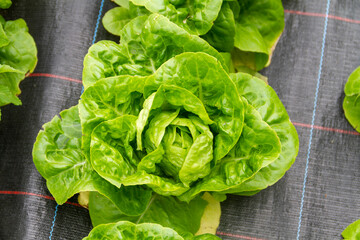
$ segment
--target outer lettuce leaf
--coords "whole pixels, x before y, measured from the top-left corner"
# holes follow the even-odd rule
[[[106,224],[95,227],[90,233],[88,237],[83,238],[83,240],[87,240],[120,239],[137,240],[155,239],[182,240],[184,239],[181,236],[173,230],[169,228],[165,228],[157,224],[145,223],[137,225],[133,223],[124,221],[119,222],[110,224]]]
[[[344,240],[356,240],[360,239],[360,219],[350,224],[342,233],[342,237],[343,235]]]
[[[272,52],[284,28],[284,12],[282,4],[280,0],[261,0],[257,1],[247,0],[240,0],[232,4],[233,11],[237,12],[238,4],[240,8],[239,14],[235,13],[235,46],[236,48],[233,53],[233,60],[235,68],[239,66],[246,66],[256,71],[260,70],[264,67],[268,66],[270,63]]]
[[[236,74],[231,74],[231,76],[237,86],[240,95],[246,98],[251,105],[258,111],[262,118],[277,134],[281,143],[281,152],[279,158],[274,161],[274,162],[263,168],[251,179],[242,184],[237,188],[226,191],[223,193],[235,193],[241,195],[252,195],[265,188],[277,182],[293,164],[298,153],[299,147],[299,142],[297,133],[295,128],[290,121],[290,120],[285,108],[273,89],[263,81],[250,75],[242,73],[238,73]]]
[[[227,52],[231,52],[234,47],[235,29],[235,21],[234,14],[230,6],[229,2],[224,1],[218,16],[211,29],[206,35],[202,36],[210,45],[214,46],[217,50]]]
[[[179,198],[187,202],[199,193],[204,191],[217,192],[227,192],[242,186],[246,180],[250,179],[256,175],[261,170],[276,160],[280,154],[281,150],[281,146],[280,141],[275,131],[264,121],[262,119],[260,115],[251,105],[247,105],[246,109],[243,132],[239,140],[229,154],[216,165],[210,174],[194,186]]]
[[[211,228],[204,229],[202,221],[206,212],[208,216],[218,216],[217,213],[210,215],[215,211],[207,209],[209,206],[214,207],[220,212],[220,206],[219,202],[215,200],[208,194],[202,198],[198,197],[188,203],[182,202],[173,197],[166,197],[155,194],[145,210],[141,215],[135,216],[128,216],[124,214],[113,204],[105,197],[95,192],[90,192],[89,209],[91,219],[94,226],[102,224],[114,223],[118,221],[129,221],[137,224],[142,223],[155,223],[173,229],[186,239],[192,239],[192,234],[197,234],[214,233],[218,227],[219,221],[213,223],[207,226]],[[204,234],[202,237],[195,239],[207,239]],[[209,239],[213,239],[211,234]]]
[[[0,65],[0,106],[6,105],[7,104],[12,103],[16,105],[21,105],[21,101],[20,100],[17,96],[21,93],[21,91],[19,87],[19,83],[25,78],[25,74],[22,72],[11,67],[7,65]]]
[[[108,197],[122,211],[130,215],[136,215],[142,213],[151,197],[151,191],[147,190],[140,186],[132,187],[122,187],[119,189],[100,177],[93,169],[91,165],[86,159],[82,152],[81,145],[81,131],[79,115],[77,105],[60,113],[61,119],[56,116],[49,122],[44,125],[44,130],[40,131],[33,149],[33,160],[37,169],[40,173],[47,181],[47,186],[49,190],[59,204],[64,204],[68,198],[81,191],[98,191]]]
[[[140,7],[136,6],[128,1],[123,1],[123,3],[118,3],[119,5],[123,5],[123,7],[117,7],[109,10],[104,16],[102,20],[103,25],[106,30],[112,34],[119,36],[121,36],[121,31],[127,23],[131,21],[133,19],[139,16],[145,15],[149,15],[150,13],[144,7]]]
[[[44,130],[40,131],[35,142],[33,150],[33,160],[38,171],[47,181],[47,187],[59,204],[63,204],[68,198],[81,191],[93,191],[95,189],[92,183],[93,178],[91,165],[86,160],[81,149],[81,134],[80,121],[77,107],[71,108],[60,113],[62,120],[57,116],[43,126]]]
[[[37,51],[35,43],[32,37],[28,32],[28,27],[23,19],[18,19],[13,21],[7,21],[3,24],[3,28],[10,42],[7,45],[0,48],[0,64],[7,65],[12,67],[25,73],[33,72],[37,62]]]
[[[219,53],[205,41],[198,37],[191,35],[183,29],[172,23],[165,17],[158,14],[153,14],[149,16],[141,16],[136,18],[127,24],[122,30],[120,35],[121,39],[120,45],[110,41],[101,41],[93,45],[90,49],[84,60],[83,81],[85,89],[100,79],[113,76],[124,75],[148,76],[155,72],[161,65],[169,59],[183,52],[205,52],[215,57],[226,67],[225,61]]]
[[[133,18],[131,18],[129,10],[123,7],[117,7],[107,11],[102,20],[103,25],[106,30],[112,34],[119,36],[120,36],[122,28],[129,22]]]
[[[0,8],[3,9],[7,9],[12,5],[12,1],[10,0],[0,0]]]
[[[0,106],[12,103],[19,106],[21,102],[17,96],[21,93],[19,86],[20,82],[25,78],[25,74],[33,71],[37,62],[37,50],[33,39],[28,32],[28,29],[24,20],[20,19],[13,21],[5,21],[0,15]],[[6,4],[6,0],[0,3]]]
[[[237,68],[244,67],[249,68],[254,71],[258,71],[270,64],[271,56],[278,40],[284,28],[284,13],[282,4],[280,0],[262,0],[258,1],[246,0],[239,0],[235,1],[224,1],[219,14],[211,29],[203,38],[209,42],[213,46],[220,51],[232,52],[232,57],[234,66],[237,71],[242,71]]]
[[[209,31],[213,23],[217,17],[221,7],[222,0],[195,0],[191,1],[179,0],[160,0],[156,1],[138,0],[130,0],[136,5],[143,6],[151,12],[156,13],[163,15],[187,31],[192,34],[199,35],[203,35]]]
[[[349,78],[345,86],[345,96],[343,104],[343,108],[344,110],[345,116],[351,125],[359,132],[360,132],[360,67],[358,67],[349,77]]]

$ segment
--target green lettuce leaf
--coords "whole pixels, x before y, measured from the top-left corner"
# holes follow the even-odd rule
[[[12,5],[12,1],[10,0],[0,0],[0,8],[3,9],[7,9]]]
[[[85,89],[93,84],[100,79],[120,75],[128,75],[147,76],[152,74],[165,62],[169,59],[183,52],[205,52],[217,58],[226,69],[225,61],[219,53],[204,40],[196,36],[191,35],[183,29],[175,24],[170,22],[166,17],[158,14],[153,14],[149,16],[141,16],[134,19],[130,22],[122,29],[120,34],[121,40],[120,45],[110,41],[101,41],[93,45],[84,59],[83,82]]]
[[[212,26],[213,23],[217,17],[221,7],[222,0],[195,0],[191,1],[179,0],[161,0],[157,1],[135,0],[131,0],[132,3],[136,5],[143,6],[151,12],[154,13],[158,13],[166,17],[173,22],[190,33],[196,35],[202,35],[208,32]]]
[[[356,240],[360,239],[360,219],[350,224],[342,233],[342,237],[343,235],[344,240]]]
[[[124,6],[122,7],[116,7],[106,12],[102,20],[103,25],[105,29],[109,32],[114,35],[121,36],[121,31],[127,23],[131,21],[133,19],[139,16],[145,15],[149,15],[150,13],[143,7],[136,6],[130,2],[129,4],[129,1],[123,1],[123,3],[119,2],[118,4]]]
[[[345,96],[343,104],[343,108],[344,110],[345,116],[349,122],[354,128],[356,130],[360,133],[360,67],[358,67],[349,77],[349,78],[345,86]]]
[[[240,95],[246,98],[251,105],[258,111],[264,121],[275,131],[281,142],[281,152],[279,157],[274,162],[263,168],[252,178],[242,184],[238,187],[224,192],[225,193],[232,193],[242,195],[252,195],[265,188],[277,182],[291,166],[294,162],[298,153],[299,147],[299,139],[295,128],[291,122],[285,108],[273,89],[262,80],[248,74],[240,73],[230,75],[237,86]]]
[[[25,78],[25,74],[22,72],[7,65],[1,65],[0,63],[0,106],[6,105],[10,103],[12,103],[16,105],[21,105],[21,101],[20,100],[17,96],[21,93],[21,91],[19,87],[19,83]]]
[[[9,44],[0,48],[0,64],[7,65],[23,72],[26,74],[33,71],[37,63],[37,51],[36,46],[34,40],[31,36],[28,31],[28,27],[23,19],[18,19],[13,21],[7,21],[4,23],[2,23],[4,30],[9,41]]]
[[[158,224],[145,223],[137,225],[133,223],[124,221],[120,221],[120,222],[108,224],[100,225],[94,228],[90,233],[88,237],[83,238],[83,240],[97,240],[110,239],[114,240],[118,239],[138,240],[154,239],[183,240],[181,236],[173,230],[169,228],[165,228]]]
[[[128,114],[137,116],[139,114],[143,100],[143,95],[142,95],[145,78],[133,76],[119,76],[105,79],[98,82],[84,91],[79,102],[79,108],[83,137],[83,147],[85,156],[90,157],[90,148],[91,134],[94,128],[99,124],[104,121],[110,120],[120,116]]]
[[[93,169],[91,165],[86,159],[81,148],[81,129],[78,108],[79,107],[75,106],[71,108],[63,111],[60,114],[61,119],[57,116],[43,126],[44,130],[40,131],[35,142],[33,150],[33,160],[36,167],[40,174],[46,179],[48,188],[50,192],[54,197],[58,204],[62,204],[75,194],[84,191],[98,191],[109,198],[122,211],[130,215],[136,215],[142,212],[145,208],[151,197],[151,191],[140,186],[130,187],[123,187],[117,188],[99,176]]]
[[[90,192],[89,209],[91,219],[94,226],[107,223],[113,223],[119,221],[130,221],[137,224],[142,223],[156,223],[173,229],[182,235],[186,235],[188,233],[194,234],[200,229],[200,221],[208,202],[198,197],[188,203],[182,202],[174,197],[168,197],[154,194],[145,211],[137,216],[128,216],[121,211],[108,199],[102,195],[95,192]]]
[[[218,16],[213,26],[209,32],[202,36],[210,45],[214,46],[217,50],[225,52],[231,52],[234,47],[235,31],[235,20],[233,11],[230,7],[230,2],[224,1]]]
[[[150,96],[153,92],[157,91],[160,86],[164,84],[177,86],[188,90],[202,101],[210,118],[215,123],[211,125],[212,132],[218,134],[215,136],[214,155],[215,163],[224,157],[234,146],[240,137],[244,119],[244,105],[242,101],[239,97],[236,88],[226,72],[215,58],[205,53],[183,53],[169,60],[158,69],[155,74],[149,77],[146,81],[144,89],[144,93],[146,97]],[[174,72],[182,74],[173,74]]]
[[[33,39],[29,33],[27,26],[24,20],[20,19],[13,21],[5,21],[1,15],[0,17],[0,106],[12,103],[16,105],[21,105],[21,100],[17,97],[21,92],[19,86],[20,82],[24,79],[26,74],[31,73],[35,68],[37,61],[37,50]],[[1,3],[5,4],[7,1],[2,1]]]
[[[241,66],[245,66],[256,71],[260,70],[270,64],[271,56],[277,42],[284,28],[284,12],[281,0],[261,0],[257,1],[247,0],[238,0],[240,1],[235,1],[231,4],[235,17],[235,38],[234,42],[235,48],[232,54],[235,68]]]
[[[204,191],[215,192],[232,192],[232,190],[242,186],[245,181],[252,178],[261,170],[273,162],[279,157],[281,150],[281,146],[280,141],[275,131],[264,121],[262,119],[260,115],[251,105],[247,105],[246,110],[243,130],[239,140],[227,156],[221,160],[219,164],[215,166],[211,173],[194,186],[179,198],[187,202],[199,193]]]

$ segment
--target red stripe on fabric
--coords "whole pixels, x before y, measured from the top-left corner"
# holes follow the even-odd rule
[[[29,77],[44,77],[55,78],[64,80],[78,83],[82,84],[82,81],[78,79],[71,78],[63,76],[57,75],[46,73],[33,73],[29,74]]]
[[[314,125],[301,123],[295,122],[293,122],[292,121],[293,125],[301,127],[311,128],[325,131],[334,132],[345,134],[352,135],[360,135],[360,133],[353,131],[338,129],[333,128],[325,127]]]
[[[326,16],[326,14],[310,12],[306,12],[291,10],[284,10],[285,13],[300,15],[308,16],[323,17],[325,18]],[[337,20],[346,22],[360,24],[360,20],[357,20],[346,18],[341,17],[333,15],[328,15],[328,18]]]
[[[237,238],[241,239],[250,240],[265,240],[263,239],[252,237],[241,235],[228,233],[222,232],[217,232],[217,235],[226,236]]]
[[[43,195],[34,193],[19,191],[0,191],[0,194],[11,195],[23,195],[34,196],[50,200],[56,200],[51,196]],[[80,204],[71,202],[67,202],[65,203],[71,205],[75,206],[82,207]]]

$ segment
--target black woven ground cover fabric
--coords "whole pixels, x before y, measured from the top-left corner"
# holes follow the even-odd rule
[[[300,151],[295,164],[278,183],[252,197],[229,196],[222,206],[222,215],[218,235],[223,239],[341,239],[340,233],[348,225],[360,217],[360,135],[353,130],[344,117],[342,106],[344,85],[349,75],[360,63],[360,2],[356,0],[284,0],[285,16],[285,29],[274,54],[272,64],[261,73],[269,77],[269,83],[276,91],[286,107],[300,137]],[[37,44],[39,61],[35,72],[21,83],[23,106],[2,106],[2,119],[0,123],[0,239],[80,239],[88,234],[92,227],[87,210],[76,204],[76,197],[62,206],[58,206],[47,190],[45,181],[36,170],[31,157],[32,146],[42,125],[62,110],[77,104],[81,91],[82,61],[92,42],[101,2],[100,0],[31,0],[17,0],[10,9],[0,12],[8,20],[24,17]],[[95,41],[103,39],[118,39],[107,34],[100,23]],[[115,5],[109,1],[105,0],[103,13]]]

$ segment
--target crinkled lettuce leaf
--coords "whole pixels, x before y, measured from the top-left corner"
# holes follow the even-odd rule
[[[200,181],[188,191],[179,198],[187,202],[199,193],[204,191],[215,192],[227,192],[242,186],[246,180],[250,179],[256,175],[261,170],[273,162],[279,157],[281,150],[281,146],[279,138],[274,130],[263,120],[258,112],[250,105],[246,105],[247,110],[245,114],[244,127],[240,138],[236,144],[225,158],[222,159],[218,165],[216,165],[210,174]]]
[[[0,106],[12,103],[16,105],[21,105],[21,100],[17,97],[21,92],[19,86],[20,82],[24,79],[26,74],[31,73],[35,68],[37,61],[37,51],[35,43],[28,31],[27,25],[23,19],[19,19],[14,21],[5,21],[0,15]]]
[[[360,219],[350,224],[342,233],[342,237],[343,235],[344,240],[356,240],[360,239]]]
[[[249,103],[257,110],[263,120],[276,132],[281,144],[281,152],[279,157],[274,162],[263,168],[252,178],[242,184],[238,187],[224,192],[225,193],[232,193],[242,195],[252,195],[265,188],[277,182],[291,166],[294,162],[298,153],[299,147],[299,139],[295,128],[291,122],[285,108],[273,89],[262,80],[248,74],[240,73],[230,75],[236,85],[240,95],[246,98]]]
[[[235,33],[233,43],[232,56],[235,69],[239,67],[246,67],[256,71],[258,71],[270,64],[272,53],[281,34],[284,28],[284,12],[281,0],[261,0],[257,1],[247,0],[240,0],[236,1],[224,2],[222,8],[221,12],[229,12],[228,8],[232,9],[233,14],[227,13],[227,18],[232,19],[227,21],[224,27],[229,31],[235,28]],[[218,27],[215,23],[208,35],[213,36],[211,39],[214,44],[213,46],[218,49],[224,51],[228,51],[227,42],[223,42],[219,41],[221,34]],[[224,19],[218,23],[224,25]]]
[[[128,187],[122,186],[119,188],[111,184],[99,176],[93,169],[91,165],[86,159],[82,151],[81,144],[81,129],[78,108],[79,107],[75,106],[71,108],[63,111],[60,114],[61,119],[57,116],[43,126],[44,130],[40,130],[33,148],[33,160],[36,167],[40,174],[46,179],[48,188],[50,192],[54,197],[58,204],[62,204],[75,194],[84,191],[97,191],[106,196],[122,211],[130,215],[139,214],[144,210],[151,197],[151,191],[140,186]]]
[[[168,19],[192,34],[198,35],[202,35],[209,31],[213,23],[217,17],[221,7],[222,0],[195,0],[191,1],[179,0],[161,0],[157,1],[135,0],[129,0],[134,4],[139,6],[143,6],[151,12],[154,13],[158,13],[168,18]]]
[[[137,216],[129,216],[120,211],[111,201],[102,195],[96,192],[91,192],[89,200],[89,210],[91,219],[94,226],[122,221],[129,221],[137,224],[142,223],[155,223],[173,229],[186,239],[188,239],[194,234],[200,235],[210,233],[214,235],[219,224],[220,212],[220,203],[213,198],[207,193],[202,198],[198,197],[188,203],[182,202],[174,197],[167,197],[156,194],[154,194],[145,211]],[[216,219],[211,219],[212,223],[206,222],[206,219],[210,216]]]
[[[343,104],[343,108],[344,110],[345,116],[349,122],[354,128],[356,130],[360,133],[360,67],[358,67],[349,77],[347,82],[345,86],[345,96]]]
[[[122,29],[120,34],[121,40],[120,44],[110,41],[101,41],[93,45],[84,59],[83,82],[85,89],[93,84],[100,79],[114,76],[125,75],[147,76],[152,74],[165,62],[169,59],[183,52],[205,52],[215,57],[222,63],[224,68],[226,68],[226,64],[220,53],[219,53],[204,40],[196,36],[190,34],[180,27],[170,21],[164,16],[157,14],[153,14],[149,16],[141,16],[134,19],[130,22]]]
[[[184,240],[181,236],[173,230],[169,228],[165,228],[158,224],[147,223],[137,224],[125,221],[119,221],[121,222],[100,225],[94,228],[90,233],[88,237],[83,238],[83,240],[97,240],[110,239],[117,240],[115,239],[134,240],[138,240],[155,239]]]

